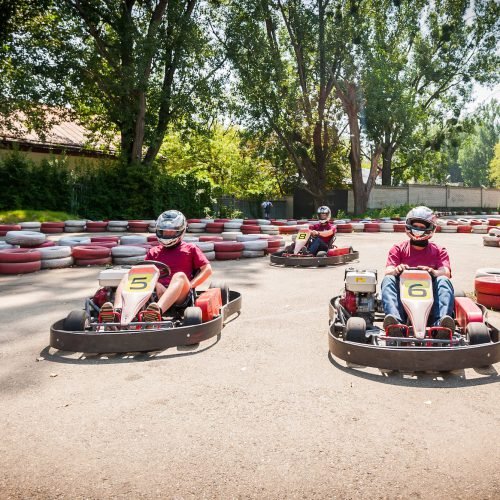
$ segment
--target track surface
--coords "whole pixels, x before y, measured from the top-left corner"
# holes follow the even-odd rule
[[[96,289],[98,268],[48,270],[29,275],[0,277],[0,499],[9,498],[267,498],[500,498],[500,421],[498,411],[500,399],[500,364],[484,370],[468,370],[448,373],[384,374],[375,369],[353,369],[328,356],[328,300],[341,290],[345,267],[310,269],[286,269],[269,266],[269,258],[214,262],[215,279],[224,279],[243,295],[242,315],[224,327],[221,337],[201,344],[197,349],[171,349],[157,354],[101,357],[48,350],[49,325],[83,303],[83,298]],[[500,266],[500,249],[482,246],[482,235],[436,234],[435,241],[447,247],[452,259],[454,286],[472,292],[475,268]],[[339,234],[338,244],[351,244],[360,254],[359,267],[383,269],[389,245],[405,238],[405,234]],[[500,326],[499,312],[489,318]]]

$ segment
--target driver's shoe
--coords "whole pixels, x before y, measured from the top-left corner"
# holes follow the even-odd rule
[[[162,319],[161,314],[161,310],[159,306],[156,302],[151,302],[144,311],[142,316],[142,320],[145,322],[150,322],[161,321]]]
[[[438,327],[439,326],[440,327],[449,329],[453,333],[455,330],[455,322],[453,318],[447,315],[445,315],[440,319]],[[439,331],[437,331],[436,336],[437,339],[449,339],[449,335],[447,331],[443,330]]]
[[[115,313],[113,305],[111,302],[105,302],[102,306],[99,313],[99,322],[106,323],[113,323],[115,320]]]

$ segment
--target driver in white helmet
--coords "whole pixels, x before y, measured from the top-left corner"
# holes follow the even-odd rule
[[[311,235],[315,238],[309,246],[308,251],[315,256],[319,251],[327,251],[335,238],[336,228],[335,224],[331,220],[331,209],[327,206],[321,206],[317,209],[318,221],[319,222],[311,226]]]
[[[156,291],[159,298],[157,303],[152,301],[146,309],[143,316],[143,321],[161,321],[161,315],[173,306],[184,308],[194,305],[195,295],[195,288],[211,276],[212,270],[210,263],[203,253],[196,245],[182,241],[187,225],[184,215],[176,210],[169,210],[162,213],[158,218],[156,224],[156,234],[160,244],[150,249],[144,260],[158,261],[168,265],[171,271],[170,275],[159,279],[156,287]],[[121,295],[117,289],[114,307],[110,302],[103,304],[100,314],[102,321],[114,321],[114,313],[116,309],[121,309]]]
[[[399,294],[399,274],[410,267],[428,271],[432,278],[435,301],[431,313],[430,320],[434,326],[440,326],[454,330],[455,324],[453,319],[454,309],[454,291],[450,280],[451,276],[450,260],[446,249],[430,241],[436,229],[434,212],[429,208],[422,205],[409,211],[406,217],[406,233],[410,239],[394,245],[389,251],[384,278],[381,285],[382,300],[385,314],[384,328],[396,324],[405,324],[407,319]]]

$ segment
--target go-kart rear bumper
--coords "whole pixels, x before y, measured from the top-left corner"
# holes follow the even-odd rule
[[[308,256],[283,256],[281,252],[277,252],[270,255],[270,260],[271,264],[280,265],[287,267],[322,267],[343,264],[359,259],[359,252],[353,251],[348,254],[335,256],[326,256],[322,257]]]
[[[223,307],[219,316],[210,321],[197,325],[145,331],[127,331],[109,332],[67,331],[63,329],[64,318],[51,325],[50,334],[50,347],[66,351],[92,353],[115,353],[160,351],[172,347],[194,344],[212,338],[221,332],[227,318],[241,311],[241,293],[230,290],[229,295],[229,302]]]
[[[329,330],[328,339],[330,352],[336,357],[350,363],[363,366],[368,366],[382,369],[411,372],[416,371],[448,371],[469,368],[478,368],[500,362],[500,347],[499,330],[490,325],[492,343],[452,347],[416,347],[412,346],[398,347],[389,347],[345,341],[342,337],[342,330],[332,321]],[[335,312],[332,303],[330,303],[330,321],[333,320]]]

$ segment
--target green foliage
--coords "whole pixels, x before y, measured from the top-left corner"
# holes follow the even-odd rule
[[[417,205],[409,205],[405,204],[398,206],[387,206],[380,209],[370,209],[362,216],[364,217],[376,219],[376,218],[389,217],[391,218],[398,217],[404,218],[409,211]]]
[[[78,218],[77,215],[64,212],[44,210],[6,210],[4,211],[0,211],[0,223],[5,224],[15,224],[21,222],[27,221],[50,222],[55,222],[69,220],[74,220]]]
[[[210,182],[197,178],[191,173],[170,175],[157,165],[150,169],[135,165],[130,166],[118,161],[107,161],[95,166],[83,164],[70,168],[64,159],[43,160],[39,163],[32,162],[19,153],[15,152],[0,161],[0,180],[10,187],[0,192],[0,210],[24,209],[29,210],[61,210],[76,214],[80,217],[96,220],[105,218],[128,219],[149,219],[156,218],[158,214],[171,207],[180,210],[189,218],[204,212],[212,210],[213,202]]]
[[[490,163],[490,180],[493,186],[500,190],[500,142],[496,144],[494,152],[494,156]]]

